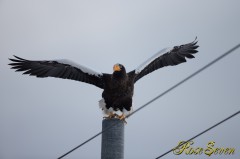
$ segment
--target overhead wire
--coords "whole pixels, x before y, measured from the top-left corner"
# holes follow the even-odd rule
[[[232,118],[240,113],[240,110],[235,113],[226,118],[210,127],[207,129],[194,136],[186,141],[183,142],[176,147],[175,147],[164,153],[156,158],[157,159],[159,159],[173,151],[173,150],[178,148],[187,143],[190,141],[191,141],[196,138],[207,132],[212,129],[221,124]]]
[[[128,118],[139,111],[147,106],[153,102],[171,91],[187,81],[201,72],[217,62],[225,57],[231,53],[236,50],[240,47],[240,43],[218,57],[207,64],[190,75],[176,84],[171,87],[162,93],[155,97],[151,100],[141,106],[134,111],[130,114],[125,117]],[[69,151],[58,158],[59,159],[60,159],[66,156],[75,150],[81,147],[106,131],[112,127],[116,125],[115,123],[104,130],[101,131],[95,135],[85,141],[79,145]]]
[[[118,122],[117,122],[113,124],[101,131],[87,140],[82,143],[74,148],[67,152],[61,156],[56,159],[61,159],[69,154],[75,150],[89,142],[95,138],[100,135],[114,126],[120,123]]]

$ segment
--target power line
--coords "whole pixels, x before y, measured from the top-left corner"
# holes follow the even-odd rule
[[[76,147],[64,154],[57,159],[61,159],[69,154],[75,150],[89,142],[95,138],[100,135],[114,126],[118,124],[119,123],[115,124],[117,123],[113,124],[103,130],[90,138]]]
[[[148,102],[141,106],[130,114],[125,117],[128,118],[137,112],[161,97],[168,93],[191,78],[198,74],[212,65],[228,55],[240,47],[240,44],[237,45],[215,59],[209,63],[198,70],[181,81],[176,84],[165,91]],[[101,131],[87,140],[82,143],[66,153],[58,158],[59,159],[63,158],[64,157],[72,152],[77,149],[89,142],[113,126],[115,125],[113,125],[108,128],[104,130]]]
[[[240,113],[240,111],[239,111],[235,113],[230,116],[219,122],[207,129],[198,134],[186,141],[182,143],[176,147],[175,147],[172,149],[157,157],[156,159],[158,159],[168,154],[172,151],[173,151],[173,149],[177,148],[196,138],[203,134],[219,125],[235,116]]]

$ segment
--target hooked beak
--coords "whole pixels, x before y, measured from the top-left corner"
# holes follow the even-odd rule
[[[119,65],[117,64],[115,64],[113,68],[114,71],[120,71],[121,69]]]

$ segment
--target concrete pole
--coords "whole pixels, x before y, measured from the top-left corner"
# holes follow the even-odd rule
[[[114,118],[107,118],[102,120],[102,129],[104,132],[103,131],[102,138],[101,157],[101,159],[124,159],[124,122],[118,119]],[[104,131],[105,129],[107,131]],[[112,128],[109,128],[110,127]]]

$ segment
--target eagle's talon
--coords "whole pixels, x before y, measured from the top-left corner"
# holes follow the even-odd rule
[[[126,117],[123,113],[122,115],[119,116],[118,114],[118,119],[122,121],[126,124],[127,124],[126,119],[125,121]]]
[[[107,114],[109,115],[102,118],[106,119],[109,119],[116,118],[116,114],[111,112],[112,113]]]

